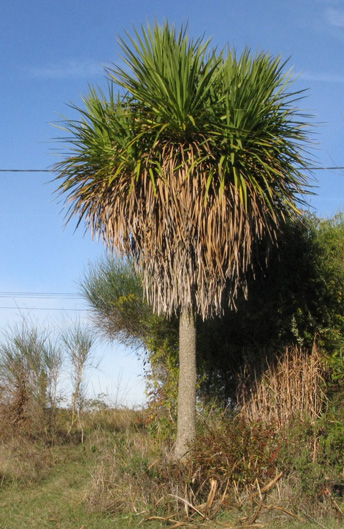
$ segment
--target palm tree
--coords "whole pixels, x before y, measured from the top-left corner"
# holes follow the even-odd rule
[[[186,28],[177,29],[166,22],[134,31],[134,37],[119,40],[123,53],[124,66],[109,69],[109,95],[92,88],[82,108],[74,107],[79,113],[79,120],[66,120],[64,127],[69,136],[62,138],[70,147],[65,159],[55,166],[60,190],[68,207],[67,220],[75,216],[91,230],[93,236],[100,236],[111,250],[133,259],[142,276],[144,296],[155,312],[170,317],[173,313],[180,317],[178,430],[175,457],[182,457],[195,436],[196,372],[195,317],[198,313],[204,319],[221,314],[225,302],[234,308],[237,292],[245,287],[245,279],[255,243],[264,238],[276,243],[279,229],[285,218],[298,211],[297,206],[308,183],[302,172],[305,162],[302,146],[306,139],[304,116],[293,107],[302,94],[290,91],[291,75],[283,72],[285,65],[281,60],[262,53],[254,56],[246,49],[240,57],[232,50],[218,52],[210,47],[210,41],[190,39]]]

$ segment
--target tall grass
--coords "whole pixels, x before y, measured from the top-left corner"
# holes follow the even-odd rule
[[[241,381],[238,388],[237,399],[240,410],[240,416],[247,421],[263,421],[278,428],[284,427],[291,421],[297,418],[301,419],[310,418],[314,421],[320,417],[325,411],[327,402],[326,385],[326,376],[324,362],[315,344],[311,352],[295,347],[287,348],[284,354],[272,363],[267,362],[265,373],[260,375],[255,368],[245,372],[241,376]]]

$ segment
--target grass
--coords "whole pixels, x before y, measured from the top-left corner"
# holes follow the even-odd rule
[[[248,423],[211,412],[204,417],[191,459],[183,464],[174,462],[170,456],[171,442],[155,436],[146,427],[146,413],[127,410],[109,409],[83,415],[82,437],[76,428],[69,436],[63,426],[68,423],[66,413],[61,411],[55,436],[36,438],[26,430],[17,430],[0,441],[0,529],[108,529],[192,527],[205,529],[263,527],[267,529],[341,529],[344,524],[335,518],[344,510],[344,497],[323,495],[324,478],[341,476],[343,459],[336,457],[342,454],[341,430],[336,437],[330,437],[327,445],[322,446],[320,437],[325,435],[324,424],[316,427],[303,421],[288,429],[287,437],[261,422]],[[314,453],[313,433],[318,443]],[[336,510],[333,505],[334,500],[338,501]],[[330,449],[332,459],[327,456]]]
[[[84,501],[94,461],[90,460],[80,446],[64,452],[64,456],[71,456],[74,460],[70,462],[62,461],[53,468],[46,477],[39,482],[26,484],[14,483],[4,487],[0,495],[0,529],[111,529],[126,529],[139,527],[147,527],[147,529],[155,529],[159,527],[171,527],[171,525],[159,520],[142,523],[143,516],[109,514],[102,512],[98,513],[89,511]],[[285,517],[278,520],[273,520],[261,526],[257,523],[255,527],[264,527],[268,529],[314,529],[325,526],[318,522],[310,523],[304,521],[290,520]],[[227,513],[215,522],[204,523],[204,529],[213,529],[221,527],[229,529],[235,525],[235,521]],[[334,520],[333,523],[326,523],[326,529],[339,529],[343,526]],[[193,527],[199,527],[199,524],[192,524]]]
[[[46,474],[42,479],[24,479],[4,480],[0,495],[0,529],[17,529],[21,528],[30,529],[105,529],[109,528],[114,529],[137,527],[138,517],[133,515],[119,515],[90,511],[85,500],[95,462],[95,457],[90,457],[90,452],[83,446],[69,446],[65,447],[55,447],[49,450],[56,463]],[[41,449],[42,457],[46,457],[46,449]],[[149,527],[160,527],[160,524],[153,524]]]
[[[327,529],[343,529],[343,523],[336,520],[323,522],[314,519],[313,521],[306,521],[305,518],[297,520],[285,517],[272,518],[268,521],[261,522],[261,520],[258,520],[254,523],[257,525],[252,524],[251,527],[266,529],[320,529],[318,528]],[[204,529],[220,529],[221,526],[224,529],[245,529],[245,525],[240,525],[231,518],[225,515],[212,524],[204,526]]]
[[[0,491],[0,529],[6,529],[76,529],[126,529],[140,527],[155,529],[159,527],[172,527],[171,523],[161,520],[143,521],[148,517],[147,513],[109,512],[102,509],[95,509],[88,504],[87,500],[95,469],[102,457],[101,453],[107,443],[105,439],[98,437],[98,446],[92,438],[92,444],[55,446],[50,448],[37,445],[31,448],[31,452],[26,452],[32,464],[25,460],[25,455],[21,454],[22,459],[21,464],[7,469],[7,475],[2,465],[3,482]],[[286,515],[273,518],[270,514],[269,519],[257,520],[251,527],[264,527],[268,529],[313,529],[325,526],[321,521],[308,522],[301,514],[299,520],[295,520]],[[202,523],[198,520],[191,523],[186,523],[185,526],[212,529],[223,527],[229,529],[238,524],[238,514],[225,512],[215,521]],[[45,462],[44,470],[41,474],[33,471],[39,459]],[[340,529],[343,525],[334,520],[330,523],[326,523],[326,529]],[[7,457],[10,453],[2,448],[1,455]],[[23,471],[20,476],[19,467]],[[4,463],[0,456],[0,463]],[[16,452],[16,446],[12,449]]]

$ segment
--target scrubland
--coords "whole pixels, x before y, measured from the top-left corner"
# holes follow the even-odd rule
[[[82,528],[86,529],[140,527],[224,527],[309,528],[314,527],[339,528],[343,525],[344,451],[343,393],[340,384],[330,394],[327,390],[326,370],[316,349],[310,356],[297,350],[289,350],[253,384],[243,377],[238,393],[238,409],[199,402],[197,441],[184,462],[173,459],[174,419],[162,409],[147,408],[138,410],[114,407],[100,402],[85,407],[72,423],[72,409],[57,407],[52,417],[51,410],[21,409],[20,420],[13,420],[15,410],[1,406],[0,478],[0,525],[1,529],[28,528]]]

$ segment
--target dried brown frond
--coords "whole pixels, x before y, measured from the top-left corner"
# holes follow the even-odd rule
[[[275,239],[278,216],[269,210],[264,202],[253,189],[248,189],[249,201],[245,208],[237,188],[229,182],[220,193],[221,180],[218,174],[214,174],[212,189],[208,189],[207,180],[213,168],[214,162],[209,152],[203,153],[204,162],[195,166],[194,159],[200,148],[197,144],[166,147],[159,147],[163,153],[162,175],[155,181],[150,178],[148,164],[140,179],[135,181],[125,174],[118,177],[110,190],[104,183],[104,194],[99,183],[96,198],[92,195],[89,205],[82,189],[80,193],[78,208],[82,211],[87,208],[86,220],[96,233],[99,224],[102,228],[102,235],[108,246],[124,255],[134,254],[138,268],[142,273],[145,297],[155,312],[170,315],[177,311],[180,306],[193,307],[205,318],[222,311],[224,304],[224,292],[229,281],[232,292],[227,302],[233,306],[239,288],[245,288],[245,275],[250,265],[253,242],[262,238],[268,227],[271,237]]]

